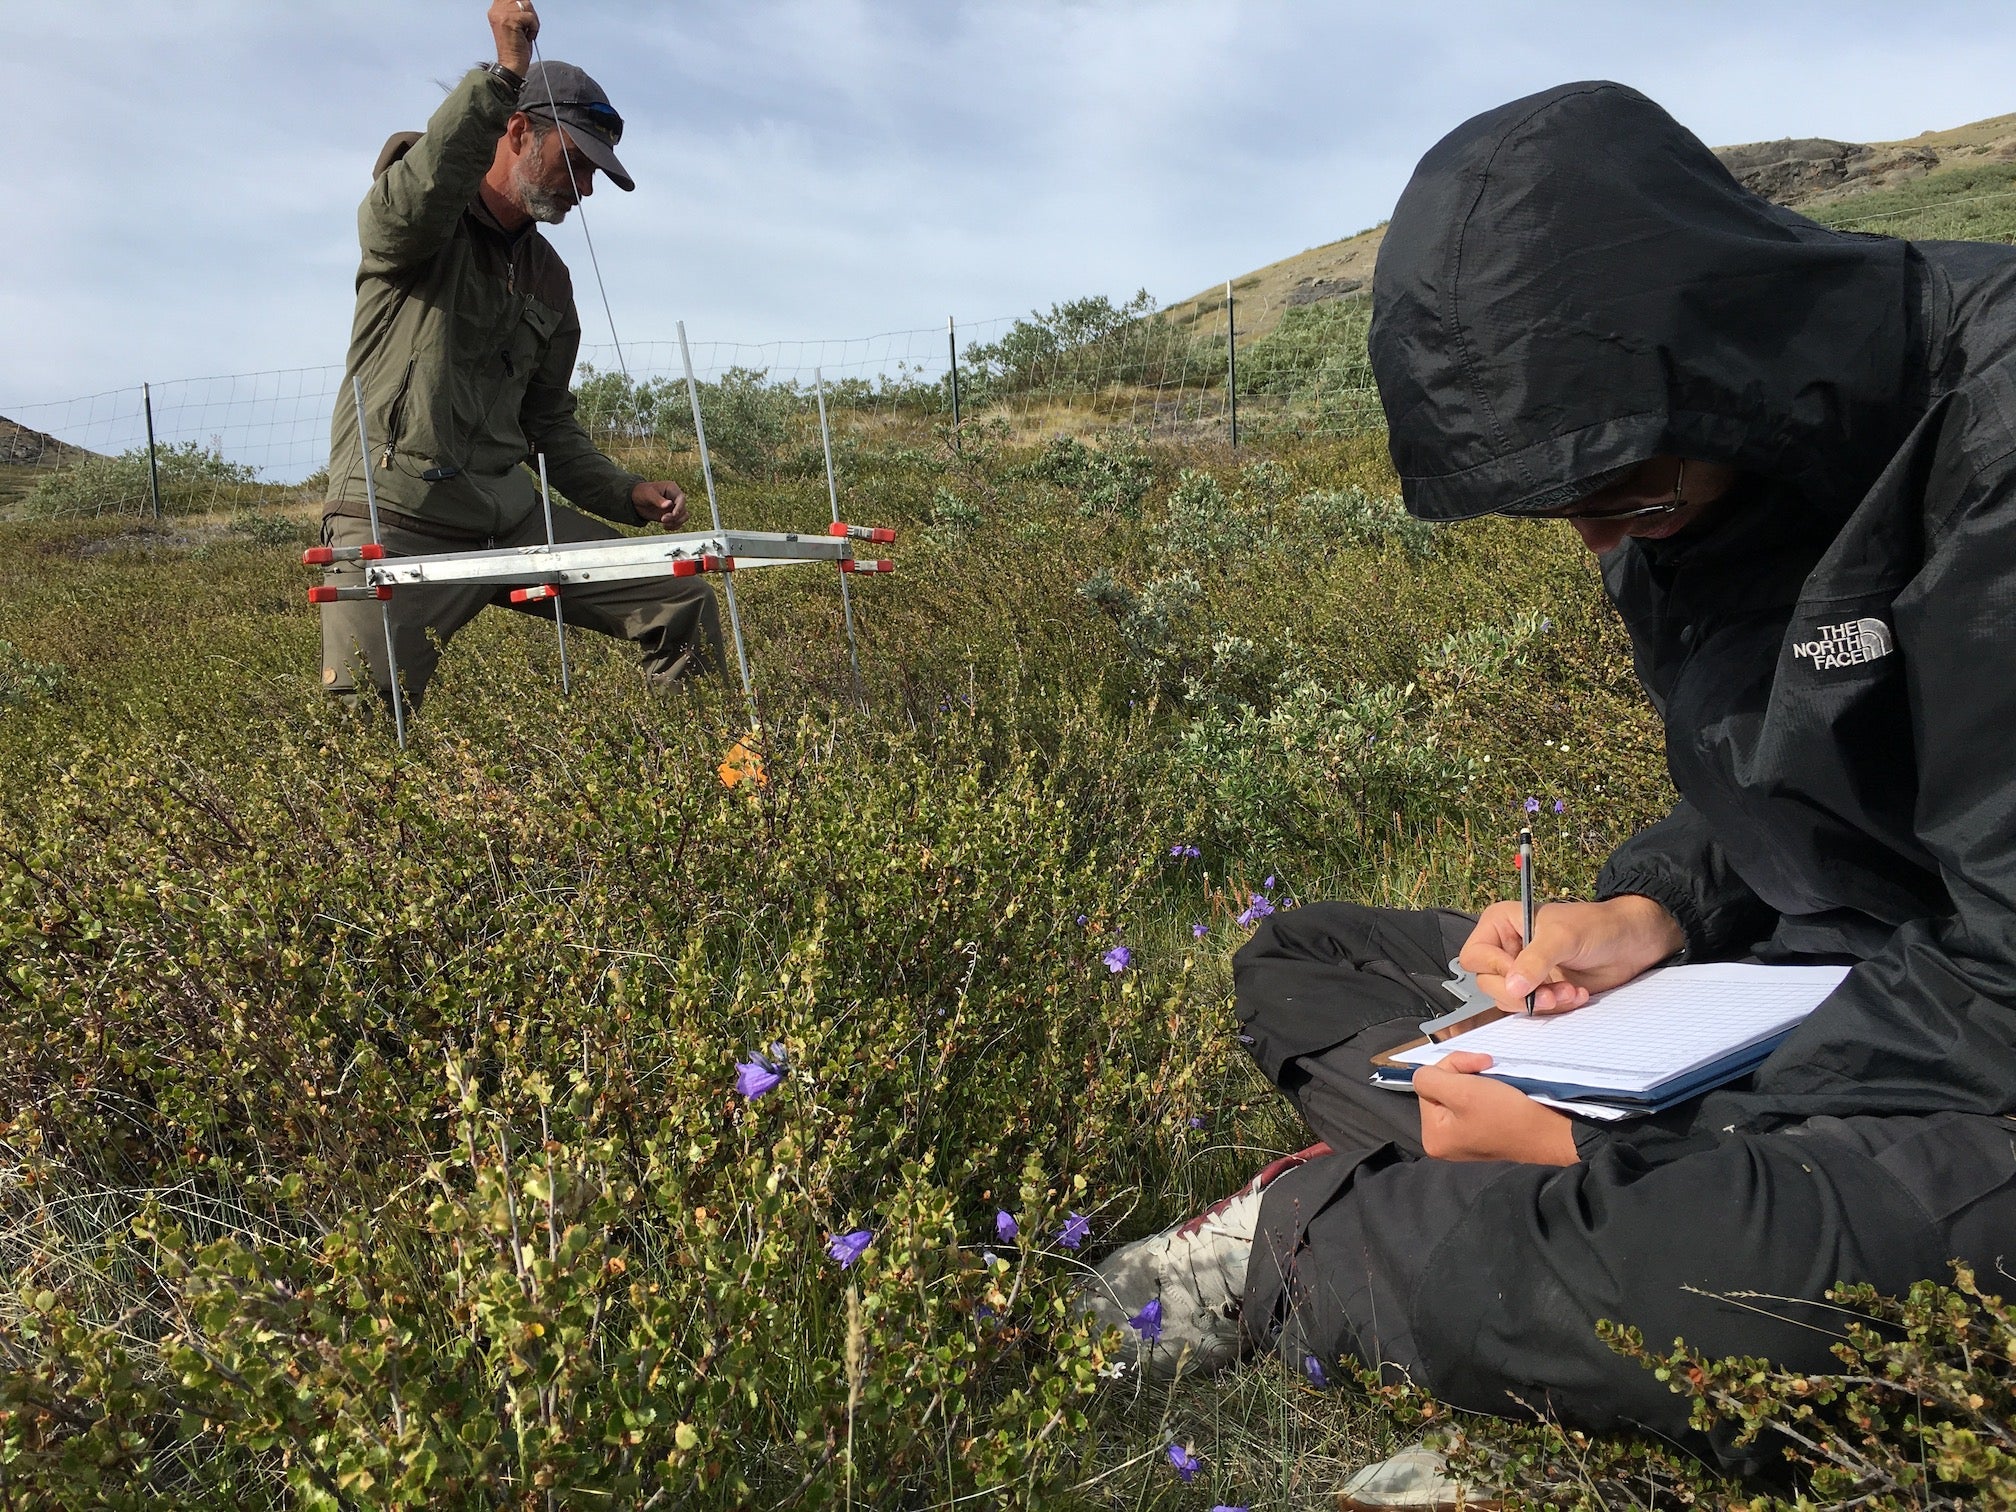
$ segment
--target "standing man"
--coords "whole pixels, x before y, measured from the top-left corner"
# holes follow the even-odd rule
[[[531,0],[493,0],[488,13],[497,60],[471,68],[420,133],[398,133],[382,149],[358,219],[362,256],[352,337],[334,422],[324,544],[353,547],[370,541],[365,479],[350,380],[363,381],[370,462],[386,548],[396,556],[543,543],[545,527],[530,459],[543,452],[553,486],[596,515],[624,525],[683,526],[688,512],[678,483],[641,479],[599,452],[580,425],[569,383],[582,337],[568,271],[533,223],[557,224],[591,190],[597,169],[627,192],[635,185],[615,154],[624,123],[596,81],[571,64],[531,61],[540,21]],[[568,588],[567,621],[637,643],[646,680],[659,686],[725,662],[715,599],[705,583],[670,579]],[[412,701],[421,699],[444,644],[487,603],[509,604],[503,590],[477,586],[404,589],[390,603],[398,672]],[[378,604],[342,602],[323,606],[323,684],[330,693],[354,698],[360,661],[381,698],[391,697]],[[615,540],[619,532],[570,509],[554,508],[558,541]],[[361,580],[361,567],[336,568],[331,581]]]

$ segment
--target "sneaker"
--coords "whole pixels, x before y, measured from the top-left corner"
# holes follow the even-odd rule
[[[1336,1506],[1343,1512],[1460,1512],[1496,1512],[1500,1502],[1479,1498],[1448,1476],[1445,1456],[1418,1443],[1385,1460],[1359,1470],[1338,1492]]]
[[[1118,1329],[1137,1350],[1137,1363],[1145,1373],[1166,1379],[1185,1371],[1213,1371],[1236,1363],[1244,1349],[1239,1310],[1263,1192],[1278,1177],[1332,1151],[1324,1142],[1269,1163],[1244,1187],[1179,1225],[1118,1249],[1099,1266],[1080,1303],[1085,1312],[1102,1324]]]

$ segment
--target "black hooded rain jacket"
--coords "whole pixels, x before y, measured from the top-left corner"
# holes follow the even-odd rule
[[[2016,247],[1912,242],[1829,230],[1745,191],[1701,142],[1640,93],[1610,82],[1560,86],[1477,117],[1430,152],[1397,207],[1377,264],[1370,349],[1408,509],[1436,521],[1563,502],[1577,484],[1662,453],[1734,465],[1745,479],[1711,519],[1664,542],[1627,541],[1602,559],[1604,585],[1628,625],[1640,678],[1661,713],[1679,807],[1620,848],[1603,870],[1601,893],[1650,895],[1683,924],[1693,958],[1835,956],[1857,962],[1845,984],[1750,1078],[1630,1140],[1767,1129],[1811,1115],[2016,1111]]]

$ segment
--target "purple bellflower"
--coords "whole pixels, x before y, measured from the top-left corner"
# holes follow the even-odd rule
[[[1075,1250],[1081,1246],[1089,1235],[1089,1219],[1081,1214],[1071,1213],[1059,1233],[1058,1241],[1063,1247]]]
[[[779,1085],[783,1077],[783,1071],[759,1052],[748,1061],[737,1063],[736,1091],[742,1096],[751,1100],[761,1097]]]
[[[1194,922],[1190,928],[1194,939],[1204,939],[1208,933],[1208,925],[1203,922]]]
[[[1523,805],[1525,812],[1530,814],[1541,812],[1541,802],[1537,797],[1528,796]]]
[[[1264,894],[1251,894],[1248,908],[1237,916],[1236,921],[1240,926],[1251,929],[1258,921],[1271,915],[1276,911],[1275,906]]]
[[[1166,1451],[1169,1461],[1181,1479],[1187,1484],[1193,1479],[1202,1465],[1201,1459],[1183,1445],[1172,1442]]]
[[[1141,1310],[1127,1320],[1129,1325],[1145,1340],[1151,1342],[1159,1340],[1162,1332],[1162,1302],[1158,1299],[1150,1299]]]
[[[1303,1365],[1304,1371],[1309,1380],[1317,1387],[1324,1388],[1328,1386],[1327,1374],[1319,1358],[1312,1353],[1304,1356]]]
[[[1004,1210],[997,1210],[995,1228],[998,1241],[1004,1243],[1015,1240],[1019,1232],[1019,1225],[1013,1215]]]
[[[1123,973],[1131,963],[1132,955],[1131,949],[1124,945],[1117,945],[1100,958],[1112,974]]]
[[[861,1229],[831,1236],[826,1246],[826,1253],[837,1262],[844,1271],[858,1261],[864,1251],[872,1244],[874,1237],[873,1230]]]

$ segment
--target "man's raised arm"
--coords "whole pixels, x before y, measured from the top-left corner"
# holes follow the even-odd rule
[[[496,154],[496,145],[518,104],[519,88],[501,74],[480,66],[469,71],[432,115],[422,136],[374,182],[358,211],[364,275],[388,273],[424,260],[439,250],[474,197]],[[499,68],[521,82],[530,64],[539,21],[530,0],[494,0],[488,12]]]

